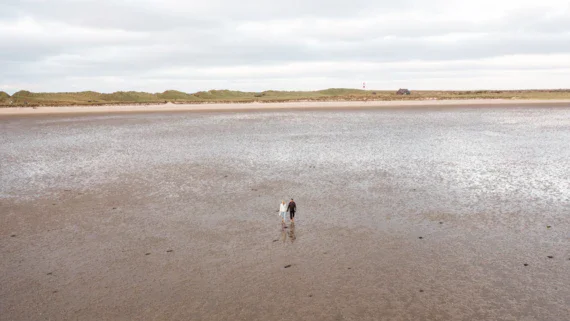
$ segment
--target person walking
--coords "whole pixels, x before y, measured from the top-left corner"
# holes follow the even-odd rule
[[[294,218],[296,210],[296,204],[293,199],[292,197],[287,207],[287,211],[289,211],[290,217],[291,222],[294,223]]]
[[[282,223],[285,223],[287,208],[284,200],[283,199],[280,205],[279,214],[282,220]]]

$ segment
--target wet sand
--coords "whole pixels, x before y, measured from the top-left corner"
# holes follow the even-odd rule
[[[570,100],[537,100],[473,99],[471,100],[419,100],[413,101],[409,100],[391,101],[325,101],[289,102],[267,103],[262,102],[242,103],[224,103],[168,104],[146,105],[119,105],[95,106],[39,107],[35,108],[25,107],[16,107],[0,108],[0,115],[30,115],[53,114],[103,113],[152,112],[169,112],[180,111],[185,112],[196,111],[200,112],[209,111],[256,111],[279,110],[344,110],[367,109],[388,109],[405,107],[410,108],[451,108],[475,106],[480,107],[507,106],[560,107],[566,107],[570,105]]]
[[[0,127],[0,320],[514,320],[567,321],[570,299],[570,106],[555,108],[527,105],[523,108],[490,107],[486,108],[287,111],[224,113],[193,112],[72,115],[2,116]],[[282,230],[277,212],[280,199],[295,198],[299,209],[295,225]]]

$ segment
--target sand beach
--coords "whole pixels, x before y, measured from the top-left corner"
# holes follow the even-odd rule
[[[75,107],[0,109],[0,320],[462,320],[566,320],[570,303],[570,148],[570,105],[566,102],[436,102],[401,106],[396,102],[310,104]],[[281,200],[295,198],[298,208],[295,225],[282,229],[277,211]]]

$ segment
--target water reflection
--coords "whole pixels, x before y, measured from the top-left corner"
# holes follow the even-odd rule
[[[296,239],[295,230],[295,224],[293,223],[291,223],[289,229],[288,233],[287,233],[292,244]]]
[[[288,227],[285,223],[282,223],[281,228],[281,236],[280,238],[283,243],[285,243],[289,240],[292,244],[296,239],[295,228],[295,224],[291,223]]]
[[[287,227],[285,223],[282,223],[281,228],[281,239],[283,243],[285,243],[287,239],[287,233],[286,229]]]

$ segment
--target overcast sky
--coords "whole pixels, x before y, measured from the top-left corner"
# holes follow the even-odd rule
[[[570,88],[570,0],[489,0],[467,1],[435,0],[290,0],[286,1],[240,0],[177,1],[169,0],[0,0],[0,89],[12,93],[21,89],[33,91],[71,91],[94,90],[104,92],[135,90],[158,92],[173,89],[189,92],[213,89],[227,89],[257,91],[272,89],[285,90],[310,90],[334,87],[360,88],[364,80],[371,89],[493,89]]]

